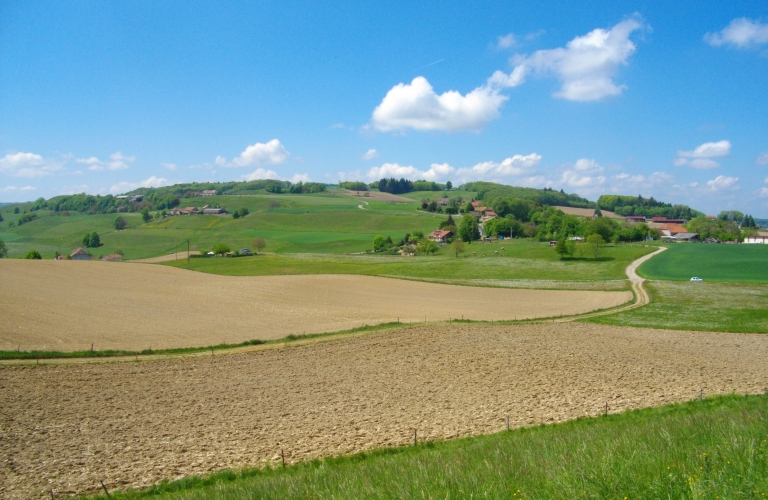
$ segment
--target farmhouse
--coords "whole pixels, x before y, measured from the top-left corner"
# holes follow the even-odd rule
[[[427,238],[436,242],[441,243],[445,241],[448,238],[454,234],[450,231],[442,230],[435,230],[427,236]]]
[[[646,219],[645,216],[627,216],[626,218],[626,222],[645,222]]]
[[[667,217],[661,216],[655,216],[650,220],[654,223],[658,223],[665,224],[669,223],[680,224],[684,224],[688,221],[685,219],[668,219]]]
[[[226,214],[227,212],[225,209],[221,208],[206,208],[201,212],[205,215],[209,215]]]
[[[91,255],[82,247],[77,247],[70,255],[71,260],[91,260]]]
[[[436,202],[442,206],[444,206],[448,205],[449,201],[449,198],[436,198],[435,201]]]
[[[666,235],[662,237],[662,241],[669,242],[682,242],[699,241],[699,233],[693,233],[681,232],[673,235]]]
[[[216,190],[205,190],[201,192],[201,196],[212,196],[216,195]]]
[[[768,236],[761,236],[758,235],[754,236],[748,236],[744,238],[744,243],[747,244],[768,244]]]
[[[679,224],[673,223],[662,224],[658,229],[663,236],[671,236],[682,233],[686,233],[687,229]]]

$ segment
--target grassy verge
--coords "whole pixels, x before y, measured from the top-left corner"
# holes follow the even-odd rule
[[[345,457],[314,461],[285,468],[220,472],[203,478],[193,477],[159,485],[143,491],[111,494],[113,498],[201,499],[282,498],[532,498],[548,499],[599,498],[766,498],[768,489],[768,397],[762,396],[726,396],[602,417],[577,420],[561,424],[528,428],[486,436],[381,450]]]
[[[191,354],[210,351],[225,350],[256,345],[281,344],[331,336],[376,331],[392,328],[406,328],[409,324],[397,322],[389,322],[375,325],[368,325],[340,331],[312,334],[289,335],[280,339],[264,340],[254,339],[239,343],[229,344],[224,343],[208,346],[162,349],[148,349],[140,351],[118,350],[58,351],[0,351],[0,360],[66,359],[110,357],[123,357],[138,356]],[[458,323],[461,320],[453,320]]]
[[[602,259],[571,259],[561,260],[554,250],[546,243],[519,240],[511,242],[466,245],[468,253],[460,259],[448,254],[450,249],[442,249],[440,255],[405,258],[400,256],[376,255],[280,254],[261,255],[236,259],[218,258],[204,258],[192,259],[188,265],[186,260],[165,262],[164,265],[223,275],[353,274],[417,278],[435,278],[445,280],[539,280],[562,281],[605,281],[625,279],[624,270],[630,262],[656,249],[633,245],[605,246]],[[502,254],[501,247],[506,248]]]
[[[645,263],[638,270],[639,274],[650,279],[661,280],[689,281],[694,276],[703,278],[705,282],[768,282],[768,245],[686,244],[671,244],[669,249]]]
[[[594,317],[582,320],[595,323],[627,326],[688,330],[758,333],[768,333],[768,287],[760,284],[720,283],[705,282],[701,283],[666,281],[652,281],[645,284],[652,302],[647,306],[610,315]]]

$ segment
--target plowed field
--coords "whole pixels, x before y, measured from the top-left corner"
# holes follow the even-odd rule
[[[149,362],[0,367],[0,497],[10,499],[47,498],[49,488],[59,495],[96,491],[101,479],[111,489],[142,487],[164,479],[278,461],[282,449],[288,462],[412,442],[415,428],[420,439],[439,439],[501,431],[508,415],[512,426],[554,422],[603,412],[607,403],[610,412],[694,399],[702,388],[705,394],[762,392],[768,384],[768,336],[760,335],[667,331],[570,323],[507,326],[449,325],[420,327],[305,346],[232,355]]]
[[[65,351],[113,349],[135,350],[201,346],[281,338],[291,334],[320,333],[400,320],[404,322],[442,321],[454,318],[481,320],[521,319],[575,314],[615,306],[631,300],[631,292],[487,289],[364,276],[342,275],[309,275],[232,277],[198,273],[169,267],[127,263],[3,260],[0,268],[0,350],[50,350]]]

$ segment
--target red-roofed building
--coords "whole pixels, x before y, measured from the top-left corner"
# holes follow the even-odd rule
[[[435,241],[439,243],[443,242],[449,237],[453,235],[452,231],[440,230],[436,230],[426,236],[429,239]]]

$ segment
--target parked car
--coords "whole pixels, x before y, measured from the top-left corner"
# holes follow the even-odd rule
[[[692,277],[690,281],[693,282],[703,282],[703,279],[702,279],[698,277]]]
[[[252,253],[250,249],[246,248],[243,248],[239,250],[239,255],[252,255]]]

